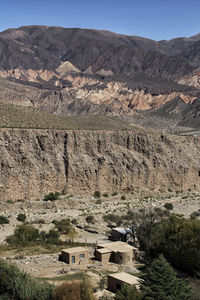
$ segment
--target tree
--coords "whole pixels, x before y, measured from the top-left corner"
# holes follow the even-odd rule
[[[8,263],[0,259],[0,299],[5,300],[11,299],[24,300],[36,300],[38,299],[43,300],[47,300],[51,299],[53,287],[47,283],[43,283],[32,277],[26,273],[22,271],[16,266]]]
[[[138,241],[141,249],[142,250],[146,251],[147,255],[149,255],[152,243],[152,232],[155,226],[160,222],[162,218],[166,217],[169,213],[169,212],[165,210],[161,210],[160,208],[147,208],[149,209],[144,209],[139,212],[133,212],[132,215],[131,230],[132,228],[132,238],[135,245],[138,246],[136,241]]]
[[[35,226],[22,224],[22,225],[17,226],[14,232],[14,235],[9,236],[6,240],[8,244],[13,245],[25,246],[38,240],[39,238],[39,230],[33,227]]]
[[[151,242],[150,256],[155,257],[162,253],[169,261],[174,267],[185,272],[194,276],[200,276],[200,238],[199,240],[200,232],[200,221],[191,219],[186,219],[182,217],[172,214],[169,218],[164,219],[158,224],[154,228],[151,235]]]
[[[192,300],[192,294],[190,286],[183,280],[176,277],[176,273],[164,257],[163,255],[160,255],[159,258],[153,260],[150,266],[147,268],[146,273],[143,277],[144,281],[141,288],[145,294],[144,299],[147,300]]]
[[[115,297],[115,300],[142,300],[144,295],[140,290],[139,292],[135,286],[131,286],[124,284],[121,288],[117,293]]]
[[[56,221],[55,224],[56,229],[63,234],[69,234],[73,232],[74,230],[71,224],[70,219],[66,218],[68,219],[63,219],[59,221]]]

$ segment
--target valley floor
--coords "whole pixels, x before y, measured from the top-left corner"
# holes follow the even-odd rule
[[[107,273],[122,271],[127,271],[132,274],[137,274],[137,268],[138,264],[134,262],[128,265],[118,265],[111,263],[103,264],[94,260],[94,249],[97,242],[102,243],[107,241],[110,230],[109,223],[116,224],[104,220],[111,213],[116,216],[116,222],[121,216],[126,215],[128,211],[151,207],[157,207],[164,208],[164,203],[169,203],[173,204],[173,208],[172,212],[178,213],[188,217],[196,211],[197,216],[200,209],[200,193],[188,191],[186,194],[180,191],[172,192],[170,191],[165,194],[151,194],[149,195],[144,192],[139,194],[133,193],[122,195],[123,194],[101,196],[98,200],[92,196],[84,197],[76,197],[72,195],[61,195],[58,200],[53,202],[49,201],[37,201],[15,202],[9,201],[0,204],[1,215],[9,218],[9,224],[0,225],[0,254],[3,258],[16,264],[22,269],[39,278],[58,284],[63,281],[68,280],[78,279],[83,271],[89,276],[98,295],[101,295],[106,285]],[[72,221],[76,219],[77,225],[73,225],[77,233],[72,237],[63,234],[60,238],[64,241],[71,238],[75,242],[88,244],[90,251],[89,253],[91,258],[88,264],[83,264],[76,266],[69,265],[58,260],[58,258],[63,246],[54,246],[48,247],[34,246],[21,249],[9,249],[4,246],[6,237],[13,234],[14,230],[20,223],[16,218],[19,213],[25,213],[27,217],[27,222],[34,225],[40,231],[48,231],[54,228],[55,221],[68,218]],[[94,215],[94,224],[88,224],[85,217]]]

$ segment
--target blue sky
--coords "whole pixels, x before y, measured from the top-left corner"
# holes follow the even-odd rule
[[[8,28],[19,27],[23,25],[35,25],[35,24],[55,26],[103,29],[125,34],[143,36],[157,40],[166,39],[183,36],[191,36],[200,32],[200,0],[192,0],[188,1],[184,0],[142,0],[138,1],[132,0],[92,0],[54,0],[13,0],[7,1],[3,0],[0,9],[0,32]]]

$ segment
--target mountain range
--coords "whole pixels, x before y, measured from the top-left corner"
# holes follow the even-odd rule
[[[183,132],[195,130],[199,130],[200,126],[199,112],[200,104],[200,34],[187,38],[183,37],[170,40],[155,41],[137,36],[128,36],[106,31],[84,29],[41,26],[28,26],[15,29],[9,29],[0,33],[0,101],[15,105],[28,106],[61,116],[78,115],[100,115],[123,119],[129,122],[171,132]]]

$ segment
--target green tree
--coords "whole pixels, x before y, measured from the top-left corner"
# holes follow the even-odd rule
[[[159,258],[153,260],[150,266],[147,268],[146,273],[143,277],[144,281],[142,285],[142,289],[145,294],[144,299],[147,300],[192,300],[193,297],[190,286],[183,280],[176,277],[176,273],[164,257],[163,255],[160,255]]]
[[[47,300],[51,299],[53,287],[49,284],[40,282],[26,273],[18,269],[17,266],[8,263],[0,259],[0,299],[4,300],[8,299],[19,300]]]
[[[59,234],[56,230],[52,229],[47,233],[43,231],[41,232],[40,233],[40,237],[39,237],[41,242],[47,244],[59,244],[60,240],[59,239]]]
[[[115,300],[142,300],[144,295],[141,291],[138,291],[136,287],[132,286],[134,287],[127,285],[123,285],[119,291],[117,293],[115,297]]]
[[[39,238],[39,230],[34,227],[35,226],[22,224],[22,225],[17,226],[14,232],[14,235],[9,236],[6,240],[8,244],[12,245],[25,246],[38,240]]]
[[[163,219],[160,223],[156,225],[152,231],[151,238],[151,244],[150,255],[155,257],[162,253],[171,264],[176,268],[190,274],[194,276],[200,276],[200,238],[199,240],[200,232],[200,221],[198,220],[188,219],[172,214],[169,218]]]
[[[136,246],[140,246],[141,250],[142,250],[146,251],[147,255],[149,255],[152,245],[152,233],[155,227],[159,224],[161,220],[167,216],[169,212],[165,210],[163,210],[159,208],[150,208],[148,209],[144,209],[138,212],[133,212],[132,215],[132,221],[131,225],[132,233],[132,237],[133,241]],[[131,215],[128,217],[131,218]],[[137,244],[139,241],[139,245]]]

